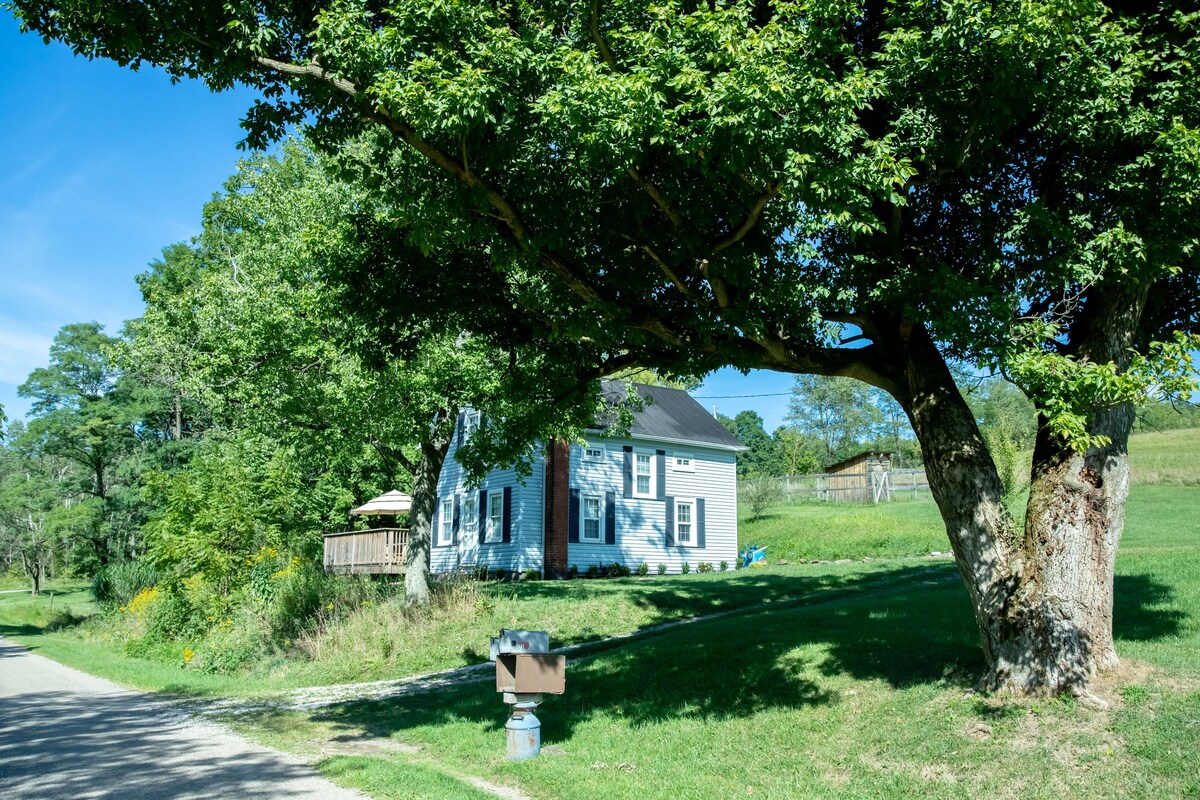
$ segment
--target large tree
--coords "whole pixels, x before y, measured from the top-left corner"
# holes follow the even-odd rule
[[[134,68],[146,61],[219,90],[243,82],[264,94],[246,118],[250,144],[267,144],[292,122],[304,122],[379,204],[358,209],[381,247],[365,286],[393,287],[414,310],[434,315],[468,306],[472,325],[520,338],[537,331],[601,360],[629,356],[664,371],[698,374],[721,365],[858,378],[893,395],[912,423],[981,631],[990,687],[1020,692],[1085,692],[1091,676],[1116,664],[1111,622],[1113,567],[1128,488],[1127,440],[1135,400],[1152,386],[1180,389],[1189,342],[1174,335],[1196,331],[1200,97],[1198,15],[1187,0],[982,3],[977,0],[731,0],[725,2],[606,0],[495,3],[490,0],[344,0],[326,6],[142,0],[12,0],[24,27]],[[1000,367],[1031,397],[1041,417],[1023,532],[1001,502],[1002,484],[976,422],[946,368],[950,357]],[[466,254],[453,267],[410,256],[412,251]]]
[[[229,483],[255,492],[271,469],[246,470],[246,479],[236,480],[238,454],[264,448],[260,461],[284,452],[309,495],[274,499],[293,506],[288,527],[276,519],[273,543],[303,552],[367,492],[399,486],[413,493],[405,590],[410,604],[427,603],[431,528],[437,481],[461,411],[468,406],[485,412],[487,422],[463,451],[477,475],[486,461],[529,462],[529,441],[579,426],[582,407],[565,404],[566,418],[547,412],[546,393],[559,391],[568,366],[561,352],[548,369],[546,349],[528,346],[503,348],[465,332],[457,314],[443,315],[435,326],[410,313],[393,312],[386,290],[365,292],[325,280],[330,273],[368,275],[374,267],[375,245],[358,224],[356,209],[369,202],[360,190],[323,173],[320,159],[302,143],[291,141],[276,155],[245,160],[221,193],[206,206],[203,232],[191,245],[174,245],[139,279],[147,305],[144,317],[129,323],[128,365],[147,374],[167,372],[177,397],[197,398],[228,436],[203,453],[193,473],[157,481],[166,496],[202,495],[214,507],[226,504],[220,494],[222,470],[229,470]],[[228,533],[245,548],[262,544],[252,531],[254,518],[287,515],[250,513],[240,526],[224,519],[202,532],[207,514],[189,507],[173,515],[170,502],[151,527],[164,552],[184,554],[181,563],[191,568],[192,540],[218,542]]]

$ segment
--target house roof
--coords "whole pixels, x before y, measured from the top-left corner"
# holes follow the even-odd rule
[[[407,513],[411,510],[412,499],[409,495],[393,490],[373,499],[362,505],[353,509],[350,513],[354,515],[367,516],[388,516]]]
[[[641,384],[631,384],[644,402],[644,408],[635,412],[630,429],[630,437],[684,444],[696,444],[724,449],[743,450],[749,449],[722,425],[685,391],[671,388]],[[603,383],[603,395],[613,405],[626,397],[626,382],[611,380]],[[597,426],[596,430],[605,430],[612,425],[608,421]]]

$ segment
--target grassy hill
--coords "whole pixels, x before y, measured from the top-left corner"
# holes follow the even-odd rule
[[[826,503],[807,501],[775,505],[761,519],[751,519],[746,508],[740,509],[739,540],[742,547],[750,543],[766,547],[771,560],[831,560],[917,556],[950,549],[937,506],[926,492],[914,496],[900,495],[891,503],[870,504]],[[1134,486],[1200,486],[1200,429],[1184,429],[1158,433],[1133,434],[1130,441],[1131,476]]]

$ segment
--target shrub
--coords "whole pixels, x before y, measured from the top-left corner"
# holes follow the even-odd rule
[[[261,618],[248,609],[242,608],[234,617],[228,618],[211,628],[196,647],[192,658],[188,659],[190,667],[206,672],[219,673],[233,672],[259,659],[267,650],[268,633]]]
[[[504,568],[496,568],[494,571],[495,578],[499,581],[505,581],[508,575],[508,571]]]
[[[149,564],[138,561],[109,564],[98,570],[93,579],[91,590],[96,602],[103,606],[125,606],[144,589],[154,586],[159,582],[160,575],[159,570]]]
[[[762,518],[769,507],[782,501],[783,495],[778,479],[764,477],[747,480],[744,489],[744,495],[750,510],[751,519],[757,520]]]
[[[723,572],[728,570],[728,563],[725,559],[719,562],[719,571]]]
[[[541,574],[540,570],[531,568],[525,571],[524,576],[524,580],[541,580]]]
[[[648,563],[643,562],[637,567],[636,572],[638,576],[644,576],[648,575],[649,571]]]
[[[579,573],[579,569],[577,565],[571,564],[568,569],[567,573],[568,579],[574,579],[578,577]]]
[[[629,567],[617,562],[613,562],[608,569],[608,577],[613,578],[619,578],[631,576],[631,571]]]
[[[688,574],[690,571],[690,564],[686,561],[681,564],[681,574]]]
[[[135,638],[141,640],[127,642],[127,650],[131,647],[138,651],[153,650],[156,645],[195,637],[202,633],[208,624],[201,618],[196,609],[181,591],[151,587],[138,592],[122,610],[122,615],[134,620],[133,630]],[[131,655],[141,655],[143,652],[130,652]]]
[[[601,569],[599,565],[595,564],[592,564],[588,566],[585,577],[593,579],[601,577]]]
[[[666,564],[660,563],[657,567],[657,571],[659,575],[665,575],[668,569]]]
[[[708,573],[713,571],[713,566],[711,562],[699,562],[697,570],[700,573]]]
[[[277,579],[273,599],[267,607],[267,620],[272,638],[278,641],[294,639],[303,631],[316,626],[320,622],[321,609],[332,601],[337,593],[336,579],[327,575],[314,565],[302,565],[291,569]]]

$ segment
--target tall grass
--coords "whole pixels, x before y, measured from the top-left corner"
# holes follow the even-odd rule
[[[1134,434],[1130,440],[1131,479],[1135,484],[1148,485],[1167,485],[1200,486],[1200,428]]]

